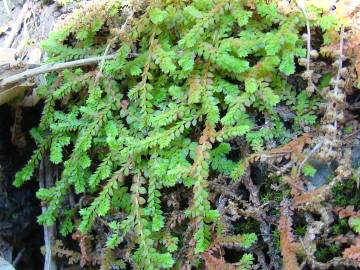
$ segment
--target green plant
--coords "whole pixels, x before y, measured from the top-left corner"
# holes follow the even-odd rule
[[[360,233],[360,217],[351,217],[349,220],[349,224],[350,226],[355,232]]]
[[[294,229],[294,233],[297,235],[304,236],[306,232],[306,226],[299,226]]]
[[[305,165],[302,169],[305,176],[308,176],[313,177],[315,175],[316,171],[316,169],[312,166],[309,164],[305,164]]]
[[[103,70],[73,69],[47,75],[47,84],[39,88],[39,94],[46,100],[39,128],[33,129],[32,134],[38,146],[26,167],[16,174],[14,185],[19,186],[34,177],[34,173],[45,153],[49,152],[51,161],[62,168],[62,172],[54,187],[38,190],[37,195],[47,206],[47,211],[37,218],[40,223],[49,225],[64,219],[61,232],[65,235],[77,230],[84,234],[89,232],[97,219],[110,219],[109,228],[111,232],[106,244],[108,248],[115,248],[133,231],[132,260],[138,269],[150,269],[171,268],[174,263],[174,253],[178,251],[178,239],[165,227],[166,219],[162,205],[163,190],[180,185],[193,190],[186,213],[187,222],[193,227],[193,258],[204,252],[212,240],[212,225],[218,218],[219,214],[209,196],[207,188],[210,176],[222,174],[238,179],[244,171],[230,156],[232,150],[239,151],[232,143],[236,139],[243,136],[253,151],[263,151],[270,140],[285,142],[289,135],[299,131],[299,127],[286,129],[277,109],[278,104],[286,104],[290,96],[295,97],[292,104],[288,104],[306,124],[313,124],[316,118],[307,111],[313,101],[304,91],[299,94],[286,82],[286,76],[295,72],[296,57],[304,57],[306,53],[300,31],[306,22],[300,12],[295,11],[285,15],[278,11],[275,4],[268,4],[263,0],[245,1],[204,0],[184,1],[151,1],[138,18],[119,19],[119,12],[127,7],[118,0],[96,2],[76,12],[61,29],[53,33],[43,45],[49,56],[48,62],[65,61],[102,53],[108,45],[116,50],[116,58],[101,64]],[[91,195],[92,201],[75,213],[64,203],[71,188],[76,194]],[[247,270],[253,259],[252,255],[244,255],[240,263]],[[114,218],[114,210],[123,214],[124,218]],[[81,218],[80,224],[73,224],[76,215]],[[132,26],[127,28],[119,27],[124,21]],[[288,96],[282,95],[285,84]],[[102,31],[109,34],[104,37]]]
[[[348,222],[346,219],[339,219],[338,221],[334,223],[331,227],[331,230],[334,235],[344,234],[348,232],[349,231],[349,227]]]
[[[335,244],[331,244],[333,245],[323,245],[319,247],[318,248],[315,253],[316,258],[321,262],[326,262],[331,258],[339,256],[341,254],[341,250],[339,246]]]
[[[360,201],[360,190],[356,188],[355,190],[354,188],[357,184],[357,178],[356,176],[352,176],[351,178],[346,181],[341,182],[336,184],[332,189],[332,195],[333,199],[332,200],[334,204],[334,205],[339,206],[345,207],[348,205],[352,205],[356,206],[359,205]]]

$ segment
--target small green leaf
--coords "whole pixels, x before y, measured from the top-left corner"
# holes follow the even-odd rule
[[[316,169],[312,166],[310,164],[306,164],[303,168],[304,169],[302,169],[305,176],[308,176],[313,177],[315,175],[316,171]]]
[[[254,94],[257,90],[258,86],[256,81],[255,78],[247,78],[245,81],[245,91],[252,94],[253,92]]]
[[[353,127],[352,126],[348,126],[344,128],[344,133],[347,134],[351,134],[353,131]]]
[[[349,226],[356,232],[360,234],[360,217],[350,217],[349,220]]]
[[[153,8],[149,13],[151,21],[155,24],[158,24],[165,20],[165,19],[167,16],[167,12],[162,10],[158,8]]]

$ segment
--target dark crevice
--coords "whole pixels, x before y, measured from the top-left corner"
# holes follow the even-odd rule
[[[0,210],[0,240],[5,247],[0,244],[0,252],[6,252],[8,258],[14,260],[17,255],[23,250],[22,255],[16,267],[18,269],[42,269],[42,256],[40,248],[43,243],[43,231],[41,226],[36,221],[36,217],[41,213],[40,202],[36,198],[35,194],[38,189],[38,185],[36,181],[32,181],[25,183],[19,190],[12,185],[15,173],[24,166],[35,148],[34,142],[26,135],[26,146],[20,149],[11,142],[11,126],[13,125],[14,117],[13,109],[9,106],[1,106],[0,109]],[[21,128],[24,133],[29,135],[29,130],[39,122],[42,106],[39,105],[32,108],[26,108],[22,112],[23,119],[21,123]]]

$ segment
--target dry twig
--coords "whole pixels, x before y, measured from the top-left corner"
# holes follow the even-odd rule
[[[54,233],[55,235],[55,229],[54,225],[50,226],[45,225],[43,226],[44,230],[45,255],[44,264],[44,270],[57,270],[57,267],[53,256],[52,253],[51,247],[54,243],[55,238]],[[41,161],[40,165],[39,174],[39,182],[40,188],[42,188],[49,187],[53,185],[53,173],[49,160],[46,158]],[[46,207],[42,205],[42,213],[46,212]]]
[[[77,67],[95,64],[103,60],[103,59],[108,60],[116,58],[116,54],[112,54],[104,57],[103,56],[99,56],[78,60],[62,63],[54,63],[43,65],[39,67],[27,70],[18,74],[11,76],[0,81],[0,89],[29,78],[34,77],[38,75],[48,73],[53,71],[57,71],[69,68]]]

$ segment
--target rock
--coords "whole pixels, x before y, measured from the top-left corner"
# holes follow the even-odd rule
[[[9,65],[14,64],[16,63],[15,58],[16,53],[17,51],[15,49],[9,48],[0,47],[0,66],[2,65],[11,64]]]
[[[0,257],[4,260],[8,262],[14,261],[13,260],[13,248],[9,242],[4,241],[2,237],[0,237]],[[1,224],[0,222],[0,225],[5,226],[5,229],[7,224]],[[1,266],[0,269],[2,269]],[[1,227],[0,229],[2,229]]]
[[[256,162],[252,164],[251,165],[251,178],[253,181],[255,185],[260,185],[265,182],[268,176],[269,171],[268,169],[268,165],[265,163],[260,162]]]
[[[28,58],[27,64],[31,65],[31,64],[35,65],[39,65],[41,64],[42,52],[40,48],[39,47],[35,47],[30,50],[29,49]]]
[[[332,162],[330,165],[316,160],[310,160],[309,163],[312,166],[317,170],[314,176],[308,178],[309,181],[307,190],[312,190],[321,186],[328,183],[331,179],[331,177],[334,173],[335,170],[337,166],[337,162]],[[360,141],[359,139],[355,139],[353,143],[352,141],[351,158],[352,168],[357,170],[360,166]]]
[[[351,152],[351,158],[352,166],[353,168],[357,168],[360,167],[360,142],[357,138],[354,142]]]
[[[296,116],[296,114],[286,106],[285,106],[280,105],[276,107],[276,110],[281,118],[286,122],[292,121]]]
[[[24,1],[22,0],[7,0],[8,7],[13,17],[16,17],[17,13],[17,11],[18,13],[22,4],[23,6]],[[2,25],[12,20],[12,19],[8,14],[4,5],[4,3],[6,2],[2,1],[0,3],[0,25]]]
[[[309,182],[307,186],[307,190],[312,190],[321,186],[328,183],[331,179],[331,177],[334,173],[334,171],[336,168],[336,162],[332,162],[331,164],[327,164],[319,161],[317,160],[309,160],[309,162],[308,163],[316,169],[316,172],[314,176],[310,177],[308,177]]]
[[[3,270],[15,270],[15,269],[9,262],[4,259],[5,258],[0,257],[0,269]]]

